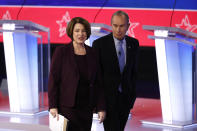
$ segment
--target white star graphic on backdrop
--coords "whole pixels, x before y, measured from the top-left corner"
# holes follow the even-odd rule
[[[3,14],[2,19],[3,20],[11,20],[11,16],[8,10],[7,9],[6,13]],[[3,33],[0,33],[0,37],[2,34]]]
[[[66,34],[66,29],[67,25],[70,20],[70,17],[68,11],[64,14],[66,15],[63,15],[61,20],[57,20],[56,22],[59,26],[59,37],[61,37]]]
[[[127,32],[129,36],[134,37],[135,37],[134,30],[134,28],[138,26],[140,24],[136,22],[137,23],[132,22],[131,23],[129,19],[129,21],[130,25],[128,29],[128,32]]]
[[[11,16],[8,10],[7,10],[5,14],[3,14],[2,19],[3,20],[11,20]]]
[[[176,27],[184,29],[191,32],[195,31],[197,29],[197,25],[191,25],[189,20],[188,15],[185,15],[185,18],[182,19],[181,24],[176,24],[175,23]]]

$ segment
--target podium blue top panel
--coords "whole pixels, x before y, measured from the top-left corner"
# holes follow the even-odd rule
[[[32,22],[31,21],[21,20],[0,20],[0,28],[2,29],[3,24],[15,24],[15,30],[19,30],[20,31],[24,30],[31,31],[38,31],[45,32],[49,32],[49,28],[43,26]]]
[[[173,27],[159,26],[145,25],[143,25],[143,29],[146,30],[154,31],[155,30],[165,30],[169,32],[170,33],[174,33],[178,34],[191,38],[197,39],[197,33],[190,32],[186,30],[179,28]]]

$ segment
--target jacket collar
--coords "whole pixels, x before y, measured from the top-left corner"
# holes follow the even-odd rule
[[[91,78],[91,74],[95,71],[91,70],[93,69],[92,63],[92,59],[96,59],[95,58],[91,58],[94,56],[90,54],[92,54],[91,49],[90,47],[85,44],[84,47],[85,45],[86,55],[87,63],[88,69],[87,67],[88,71],[88,77],[89,81]],[[75,56],[73,42],[70,42],[69,45],[70,49],[70,53],[69,53],[71,57],[69,58],[70,60],[71,67],[73,67],[75,72],[78,74],[79,74],[79,72],[75,58]]]

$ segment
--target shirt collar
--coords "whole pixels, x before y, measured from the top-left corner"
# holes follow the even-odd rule
[[[121,40],[119,40],[113,36],[114,42],[116,46],[118,46],[116,45],[120,42],[118,41],[122,41],[124,46],[125,41],[125,38],[124,38]]]

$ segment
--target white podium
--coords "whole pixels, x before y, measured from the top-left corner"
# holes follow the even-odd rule
[[[98,38],[99,38],[112,32],[112,27],[108,25],[101,23],[91,23],[91,35],[89,39],[85,41],[86,44],[90,46],[92,46],[93,41],[97,39]]]
[[[147,36],[151,39],[155,39],[155,44],[157,63],[159,81],[160,95],[161,104],[162,112],[162,120],[154,122],[146,121],[142,121],[143,124],[149,124],[167,126],[174,127],[183,128],[191,126],[196,126],[196,110],[195,112],[196,106],[196,75],[196,60],[197,56],[195,39],[197,39],[197,34],[178,28],[172,27],[150,26],[145,25],[142,29],[152,31],[154,32],[154,36]]]
[[[0,32],[3,32],[3,39],[5,59],[7,76],[8,88],[9,97],[10,111],[0,111],[0,113],[10,113],[26,114],[33,115],[42,111],[43,103],[43,85],[44,73],[49,73],[50,53],[50,46],[49,39],[50,41],[49,32],[49,28],[40,25],[29,21],[15,20],[0,20]],[[48,47],[48,50],[43,52],[43,40],[48,41],[45,43]],[[49,76],[44,76],[47,77]]]

